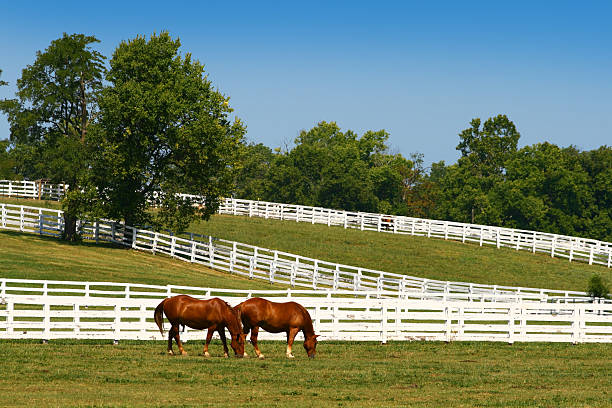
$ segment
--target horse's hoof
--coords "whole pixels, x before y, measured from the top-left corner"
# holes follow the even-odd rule
[[[229,358],[229,355],[226,353],[224,353],[224,358]]]
[[[168,352],[168,355],[174,355],[174,352],[172,350],[168,350],[167,354]]]
[[[206,357],[210,357],[210,353],[209,352],[205,352],[204,355]]]
[[[291,358],[289,359],[295,358],[293,354],[287,354],[287,358]]]
[[[248,357],[248,354],[245,352],[243,355],[243,357]]]
[[[261,354],[257,357],[260,359],[264,359],[266,357],[262,354]]]
[[[181,355],[185,356],[189,354],[185,351],[181,351]]]

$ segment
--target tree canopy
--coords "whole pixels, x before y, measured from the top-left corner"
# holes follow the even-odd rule
[[[64,33],[62,37],[51,42],[50,46],[43,52],[37,52],[34,63],[26,67],[17,83],[17,99],[0,100],[0,109],[8,115],[10,126],[10,139],[17,147],[14,153],[20,163],[20,170],[23,176],[33,179],[40,178],[47,178],[54,182],[68,183],[72,192],[78,189],[78,180],[89,167],[84,145],[87,132],[97,108],[96,95],[102,86],[104,56],[92,49],[91,44],[99,42],[95,37],[78,34],[69,35]],[[74,239],[78,210],[70,203],[71,193],[63,200],[63,207],[65,211],[66,233],[68,239]]]
[[[183,56],[179,53],[180,41],[163,32],[148,39],[141,37],[122,42],[114,52],[106,79],[109,84],[101,92],[99,100],[100,112],[99,125],[92,140],[92,149],[97,153],[92,165],[90,184],[96,188],[102,213],[111,218],[122,219],[131,225],[151,224],[181,231],[197,216],[207,219],[218,207],[219,198],[230,193],[237,159],[237,151],[246,130],[238,118],[230,122],[229,115],[232,111],[226,97],[212,87],[204,72],[204,67],[187,53]],[[198,210],[190,199],[179,199],[176,193],[188,193],[206,197],[206,205]],[[155,212],[147,211],[152,202],[159,208]]]

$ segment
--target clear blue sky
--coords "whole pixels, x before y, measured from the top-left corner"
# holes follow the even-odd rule
[[[0,88],[0,98],[12,97],[22,69],[34,61],[36,51],[44,49],[64,32],[92,34],[102,41],[96,48],[110,58],[120,41],[165,30],[181,40],[184,50],[203,63],[214,85],[230,98],[236,114],[248,125],[247,139],[273,147],[291,144],[301,129],[309,129],[321,121],[336,121],[342,128],[357,131],[387,129],[393,153],[424,153],[426,163],[442,160],[452,164],[457,158],[458,133],[476,116],[484,119],[499,113],[507,114],[521,132],[520,146],[547,141],[562,146],[575,145],[586,151],[612,142],[612,2],[515,1],[451,2],[209,2],[133,2],[124,0],[99,2],[65,1],[1,2],[0,7],[0,69],[11,86]],[[9,136],[7,117],[0,115],[0,140]]]

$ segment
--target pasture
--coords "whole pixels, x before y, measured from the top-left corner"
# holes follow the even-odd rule
[[[612,405],[612,373],[610,344],[489,343],[479,342],[393,342],[383,345],[373,342],[319,342],[316,360],[308,360],[302,346],[303,336],[299,333],[294,346],[295,360],[285,359],[285,342],[260,341],[265,360],[223,358],[220,340],[213,340],[210,359],[202,357],[202,341],[186,342],[187,356],[167,356],[165,341],[121,341],[117,346],[108,341],[51,340],[48,345],[36,341],[0,340],[0,358],[3,362],[0,380],[0,406],[257,406],[445,407],[600,407]],[[588,276],[597,271],[610,280],[611,270],[532,254],[418,237],[401,236],[243,217],[214,216],[209,223],[193,225],[191,231],[343,263],[432,278],[563,289],[584,290]],[[283,286],[242,278],[162,256],[128,250],[111,245],[90,243],[72,244],[30,234],[0,231],[0,271],[3,277],[33,279],[86,280],[221,287],[241,289],[269,289]],[[245,349],[253,356],[253,348],[248,344]]]
[[[363,231],[288,221],[270,220],[237,216],[214,215],[209,222],[193,223],[188,231],[283,251],[328,261],[432,279],[515,286],[583,291],[586,290],[587,282],[593,273],[598,273],[608,281],[612,282],[612,268],[558,259],[542,254],[536,254],[504,248],[500,249],[437,239]],[[23,205],[42,206],[50,208],[59,208],[58,202],[6,198],[0,196],[0,202]]]
[[[165,342],[122,342],[118,345],[88,341],[52,341],[48,344],[31,341],[0,341],[0,358],[4,363],[0,378],[0,406],[12,407],[33,406],[183,406],[294,407],[298,406],[383,407],[409,406],[416,407],[602,407],[612,405],[612,367],[610,363],[610,346],[603,344],[543,344],[459,343],[393,342],[386,345],[361,342],[320,342],[316,360],[307,359],[299,335],[293,360],[285,359],[283,342],[260,342],[266,359],[223,359],[220,341],[212,341],[210,358],[202,357],[202,341],[186,343],[187,356],[169,356],[165,354]],[[253,355],[251,346],[247,345],[248,352]]]

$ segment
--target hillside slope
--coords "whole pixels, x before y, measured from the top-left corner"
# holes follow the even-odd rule
[[[220,288],[247,289],[283,289],[283,287],[215,271],[200,265],[188,263],[161,255],[154,255],[147,253],[110,245],[90,243],[69,244],[54,238],[42,237],[32,234],[4,231],[0,229],[0,277],[9,278],[55,280],[96,281],[151,284],[156,285],[177,285]]]
[[[438,239],[381,233],[321,225],[235,216],[215,215],[207,222],[198,222],[191,225],[189,231],[333,262],[431,279],[470,282],[486,284],[584,291],[589,278],[595,273],[602,275],[608,282],[612,282],[612,269],[599,266],[552,258],[546,255],[478,245]],[[2,197],[0,201],[13,204],[59,208],[59,203],[42,201],[13,199]],[[210,272],[227,278],[226,285],[233,285],[232,277],[219,272]],[[268,288],[267,284],[247,281]],[[144,283],[154,283],[147,281],[133,281]]]

